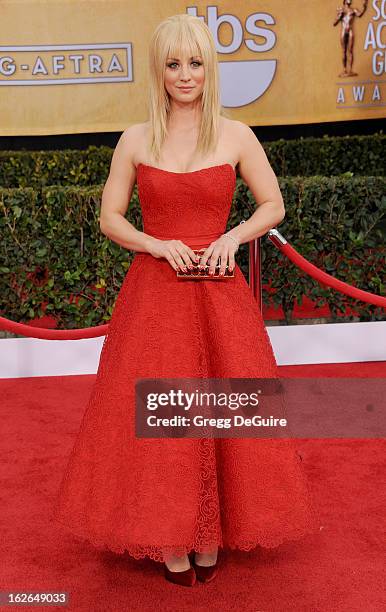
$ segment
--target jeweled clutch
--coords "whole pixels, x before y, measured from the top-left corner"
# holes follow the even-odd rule
[[[221,265],[220,257],[216,264],[214,274],[212,275],[209,274],[209,267],[208,262],[202,270],[199,269],[200,262],[192,262],[193,267],[190,271],[189,268],[186,273],[179,268],[176,272],[177,277],[179,278],[192,280],[193,279],[197,280],[202,279],[221,280],[234,277],[234,269],[230,272],[227,264],[225,268],[224,275],[221,276],[219,273]],[[200,249],[198,250],[192,249],[196,255],[201,255],[206,249]]]

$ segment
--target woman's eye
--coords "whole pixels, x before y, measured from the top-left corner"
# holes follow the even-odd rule
[[[178,65],[177,62],[173,62],[169,64],[168,63],[168,67],[173,68],[173,67]],[[201,66],[201,62],[197,61],[193,61],[192,64],[195,64],[197,66]]]

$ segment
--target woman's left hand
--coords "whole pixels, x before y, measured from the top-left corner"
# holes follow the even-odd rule
[[[208,274],[214,274],[217,261],[221,257],[221,263],[219,273],[220,275],[224,275],[227,263],[230,272],[235,268],[235,254],[239,248],[232,239],[224,234],[210,244],[201,256],[199,265],[205,266],[207,262],[209,266]]]

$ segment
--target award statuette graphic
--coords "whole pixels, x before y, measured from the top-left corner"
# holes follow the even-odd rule
[[[337,8],[337,15],[333,25],[336,26],[341,20],[342,26],[340,37],[342,52],[343,71],[339,75],[339,77],[344,77],[357,76],[358,73],[353,71],[354,51],[354,47],[355,35],[353,30],[353,26],[355,17],[361,17],[366,12],[368,0],[364,0],[362,10],[351,8],[352,0],[343,0],[343,7]]]

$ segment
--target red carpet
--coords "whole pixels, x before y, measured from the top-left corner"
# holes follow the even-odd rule
[[[386,594],[384,585],[386,525],[386,444],[386,440],[299,440],[298,447],[320,508],[324,527],[318,536],[295,543],[287,543],[274,550],[256,549],[248,553],[236,551],[224,554],[224,564],[218,577],[209,585],[196,584],[193,588],[179,587],[164,581],[161,565],[149,560],[138,561],[126,555],[120,556],[107,552],[101,554],[49,520],[52,502],[94,380],[94,375],[0,380],[1,411],[3,436],[1,445],[2,551],[1,591],[68,591],[71,603],[66,609],[78,612],[133,611],[138,612],[173,611],[244,610],[256,612],[380,612],[386,609]],[[373,363],[303,366],[282,366],[279,373],[286,377],[309,376],[386,377],[386,362]],[[23,610],[59,610],[63,607],[27,606]]]

